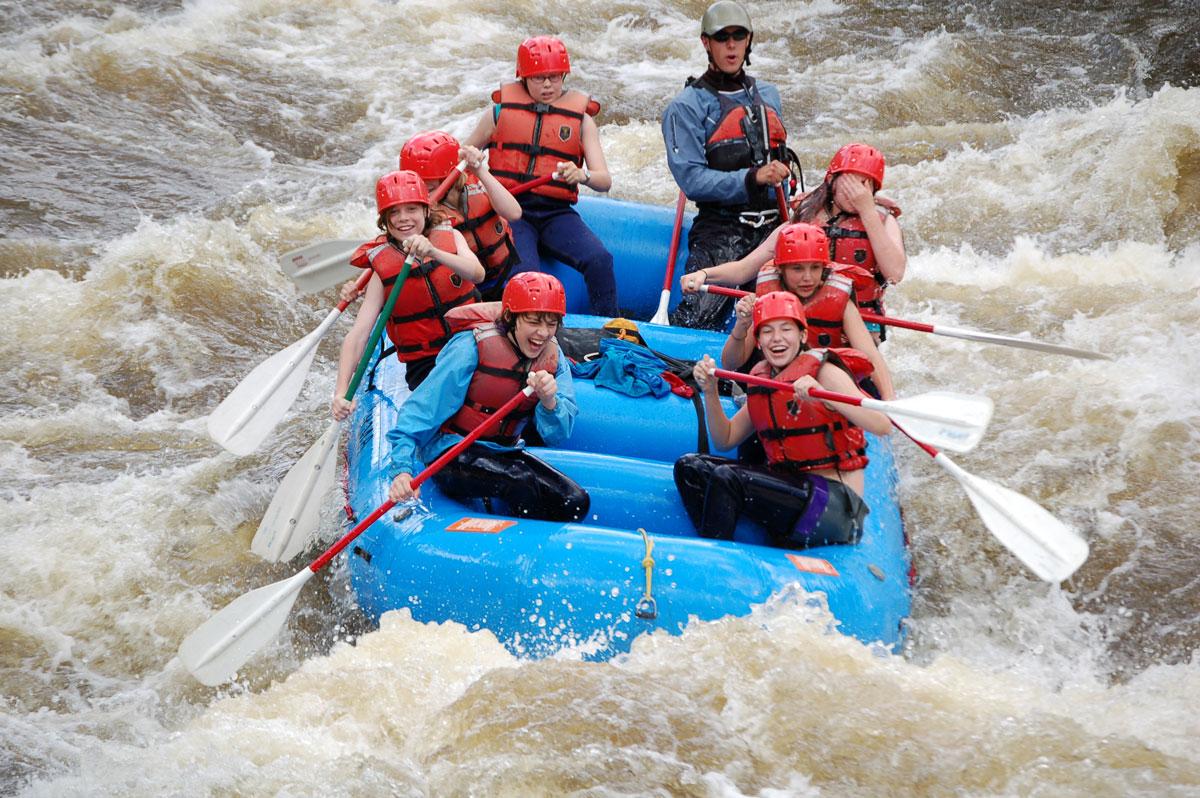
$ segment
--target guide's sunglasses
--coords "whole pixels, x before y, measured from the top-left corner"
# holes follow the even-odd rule
[[[750,34],[745,28],[739,28],[733,31],[723,30],[713,33],[708,37],[712,40],[719,43],[725,43],[732,39],[739,42],[746,40]]]

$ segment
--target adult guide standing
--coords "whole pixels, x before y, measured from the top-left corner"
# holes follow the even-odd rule
[[[702,17],[700,39],[708,57],[708,70],[699,78],[691,79],[663,112],[662,129],[669,169],[682,192],[699,207],[688,236],[689,253],[685,273],[741,258],[764,240],[780,220],[775,189],[791,176],[779,90],[746,74],[753,41],[753,26],[748,12],[735,0],[717,0]],[[685,296],[670,318],[673,325],[723,330],[732,302],[726,297],[705,294]]]

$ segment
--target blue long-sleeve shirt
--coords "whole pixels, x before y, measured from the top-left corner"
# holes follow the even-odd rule
[[[386,436],[391,446],[389,467],[392,475],[407,473],[414,475],[445,450],[462,440],[460,435],[441,431],[440,427],[463,406],[472,376],[478,367],[478,352],[473,333],[466,331],[455,335],[439,353],[435,367],[402,407],[397,424]],[[562,442],[570,436],[578,412],[569,361],[560,348],[555,376],[557,386],[555,410],[546,410],[539,401],[536,407],[533,420],[546,443],[552,446]],[[481,439],[477,443],[499,450],[510,450],[514,448]]]
[[[670,172],[686,196],[692,201],[735,206],[747,204],[751,199],[747,187],[750,169],[741,169],[729,172],[712,169],[708,166],[704,145],[716,129],[721,115],[720,100],[708,90],[693,85],[684,88],[670,103],[663,114],[662,129]],[[759,81],[756,85],[758,96],[782,118],[781,100],[778,90],[773,85]],[[752,99],[746,90],[722,92],[722,96],[744,105],[752,105]]]

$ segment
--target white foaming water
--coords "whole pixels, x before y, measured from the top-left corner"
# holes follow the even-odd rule
[[[466,135],[527,32],[560,31],[573,53],[572,82],[602,100],[601,133],[620,197],[668,204],[675,196],[657,128],[660,108],[702,64],[694,7],[448,3],[189,3],[182,12],[60,10],[52,22],[4,31],[0,122],[13,142],[43,141],[38,153],[4,151],[19,198],[6,203],[23,234],[3,243],[0,415],[0,675],[0,790],[40,795],[371,794],[644,794],[659,790],[700,795],[935,794],[1200,794],[1194,706],[1200,703],[1194,537],[1200,457],[1196,379],[1200,346],[1200,89],[1097,91],[1084,74],[979,19],[913,31],[920,6],[899,15],[845,3],[759,3],[753,72],[781,86],[789,128],[812,181],[835,148],[851,138],[875,142],[890,156],[886,190],[901,203],[910,256],[908,278],[888,295],[894,315],[1053,341],[1112,354],[1114,361],[1082,361],[895,330],[886,350],[903,393],[949,388],[990,394],[998,407],[986,444],[956,461],[1036,500],[1089,537],[1093,556],[1065,590],[1035,582],[987,533],[957,485],[901,440],[896,445],[919,580],[907,651],[896,657],[826,632],[829,618],[803,596],[783,596],[748,618],[695,626],[681,638],[644,638],[619,662],[517,661],[489,635],[387,615],[379,631],[362,632],[342,575],[313,580],[283,637],[248,664],[237,686],[214,691],[196,685],[173,657],[181,638],[239,594],[289,575],[298,565],[264,566],[247,546],[281,476],[322,431],[340,331],[322,349],[307,389],[259,454],[238,460],[207,441],[203,417],[251,367],[317,325],[328,297],[300,298],[273,264],[279,253],[318,239],[372,234],[371,186],[410,134],[435,127]],[[1005,72],[1011,52],[1029,53],[1030,72]],[[1041,80],[1007,96],[1005,81]],[[853,38],[830,29],[838,21],[859,26]]]

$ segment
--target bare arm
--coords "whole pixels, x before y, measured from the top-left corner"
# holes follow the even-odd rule
[[[451,230],[456,246],[456,252],[445,251],[436,247],[423,235],[410,236],[401,243],[401,249],[420,258],[432,258],[449,268],[465,280],[476,284],[484,280],[485,272],[477,257],[470,249],[464,237],[456,230]]]
[[[466,161],[469,169],[475,174],[487,192],[488,198],[493,208],[500,217],[508,221],[515,221],[521,217],[522,209],[515,197],[491,174],[486,160],[479,149],[470,145],[465,145],[460,150],[460,159]]]
[[[895,399],[895,392],[889,369],[871,334],[867,329],[857,308],[851,299],[846,306],[843,318],[843,327],[850,346],[865,354],[874,367],[873,379],[880,392],[881,398],[889,401]]]
[[[736,322],[722,349],[721,358],[722,367],[729,370],[734,370],[740,367],[749,360],[754,347],[754,341],[750,334],[752,310],[755,298],[752,294],[739,298],[735,308]]]
[[[878,270],[889,283],[895,284],[900,282],[905,274],[907,261],[901,229],[895,218],[889,214],[884,216],[873,210],[863,217],[863,222],[875,256]]]
[[[339,357],[337,380],[331,407],[335,419],[341,420],[348,416],[354,405],[344,399],[354,372],[362,356],[363,351],[383,304],[384,293],[382,284],[377,275],[373,275],[366,288],[363,299],[351,328],[344,338]]]
[[[482,150],[489,142],[495,129],[492,105],[489,104],[473,130],[462,143]]]
[[[726,416],[717,391],[717,380],[713,372],[717,366],[710,356],[706,355],[694,365],[693,374],[698,386],[704,394],[704,404],[709,437],[714,446],[719,449],[730,449],[748,438],[753,430],[746,407],[739,409],[732,419]]]
[[[777,228],[758,246],[742,258],[692,272],[681,276],[680,283],[682,293],[695,293],[703,284],[743,285],[755,277],[759,271],[773,256],[778,233]]]
[[[901,230],[894,217],[889,213],[881,213],[877,207],[875,195],[868,186],[869,179],[853,175],[854,179],[839,178],[834,188],[836,203],[845,208],[852,209],[859,217],[869,238],[879,272],[891,283],[898,283],[903,279],[907,262]]]
[[[598,127],[591,116],[585,114],[581,128],[584,162],[590,175],[585,185],[598,192],[608,192],[612,185],[612,179],[607,166],[599,136]]]
[[[889,417],[881,412],[851,405],[822,401],[826,407],[839,413],[858,426],[867,431],[882,436],[890,434],[892,427]],[[829,363],[824,363],[817,374],[817,381],[822,388],[834,392],[855,396],[863,395],[848,374],[840,368]]]

